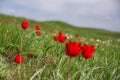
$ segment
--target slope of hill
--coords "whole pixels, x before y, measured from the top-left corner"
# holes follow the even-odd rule
[[[0,22],[2,22],[8,24],[18,24],[19,25],[20,24],[22,20],[28,20],[30,22],[30,26],[36,26],[31,24],[40,24],[42,29],[45,31],[50,31],[51,29],[58,30],[62,30],[64,32],[68,32],[76,34],[80,34],[81,36],[90,37],[94,37],[92,36],[96,37],[97,35],[100,39],[102,35],[102,39],[104,37],[114,37],[115,38],[120,37],[120,32],[113,32],[101,29],[89,28],[85,28],[81,26],[81,27],[71,25],[67,23],[59,21],[43,21],[41,22],[37,21],[24,18],[9,16],[1,14],[0,14]]]

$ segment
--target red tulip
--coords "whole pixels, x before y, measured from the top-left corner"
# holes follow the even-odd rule
[[[57,41],[58,41],[58,37],[56,36],[54,36],[54,40]]]
[[[93,55],[94,50],[94,46],[92,45],[90,45],[84,44],[82,48],[82,56],[86,59],[91,58]]]
[[[81,42],[76,43],[78,42],[72,42],[70,41],[66,43],[66,50],[65,48],[66,52],[66,56],[67,55],[71,57],[73,57],[78,56],[78,55],[81,51],[82,50],[81,47]]]
[[[40,33],[41,35],[40,31],[36,31],[36,33],[39,37]]]
[[[37,24],[36,26],[36,30],[40,30],[40,26]]]
[[[53,28],[52,30],[50,30],[51,33],[55,33],[54,32]]]
[[[21,25],[22,23],[22,28],[24,29],[28,28],[28,22],[26,21],[22,21]]]
[[[75,34],[75,35],[78,39],[79,35],[79,34]]]
[[[23,61],[23,57],[19,54],[16,54],[15,59],[14,57],[14,62],[18,63],[19,64]]]
[[[57,41],[62,42],[60,43],[64,43],[65,42],[67,37],[63,35],[61,31],[59,31],[57,36],[54,36],[54,40]]]

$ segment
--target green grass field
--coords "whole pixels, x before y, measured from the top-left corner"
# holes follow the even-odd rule
[[[72,59],[70,69],[71,67],[70,74],[70,80],[120,80],[120,32],[112,32],[105,30],[100,29],[84,28],[83,27],[79,28],[75,26],[68,24],[64,22],[56,21],[48,21],[40,22],[28,19],[23,18],[19,18],[11,16],[7,16],[2,14],[0,14],[0,80],[67,80],[67,76],[68,64],[69,57],[67,55],[66,57],[65,48],[65,43],[61,43],[54,41],[53,37],[57,32],[61,30],[63,33],[69,37],[66,41],[81,41],[88,44],[96,46],[95,47],[95,49],[94,54],[92,58],[86,60],[80,55]],[[13,60],[16,53],[16,50],[20,50],[20,54],[24,57],[24,61],[20,64],[16,64]],[[29,28],[25,30],[24,31],[21,27],[21,21],[26,19],[29,23]],[[41,27],[40,32],[41,30],[41,34],[42,35],[38,36],[35,34],[35,28],[32,28],[38,23]],[[49,32],[54,29],[54,33]],[[74,36],[79,33],[79,37]]]

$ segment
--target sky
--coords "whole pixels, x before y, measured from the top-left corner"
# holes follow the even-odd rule
[[[112,31],[120,31],[120,0],[0,0],[0,13],[9,15],[13,15],[16,16],[29,18],[35,20],[41,21],[52,20],[56,20],[63,21],[76,26],[80,27],[80,26],[84,27],[97,28],[104,29]]]

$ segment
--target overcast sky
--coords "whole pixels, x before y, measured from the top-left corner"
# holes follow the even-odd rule
[[[105,29],[113,31],[120,31],[120,0],[0,0],[0,13],[2,13],[11,15],[20,16],[37,20],[41,21],[50,20],[57,20],[64,21],[76,26],[84,26],[88,27],[97,28]]]

